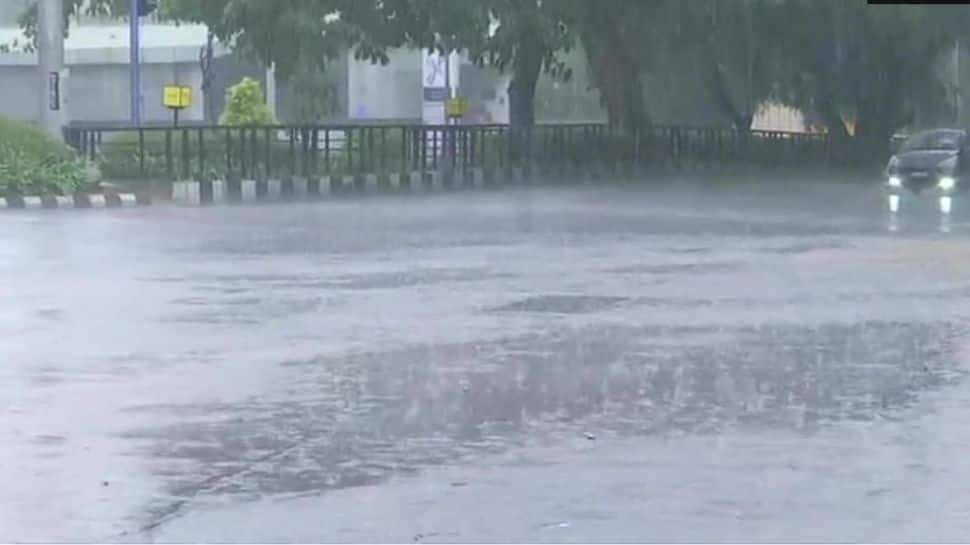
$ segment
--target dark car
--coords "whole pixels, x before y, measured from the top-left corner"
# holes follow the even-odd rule
[[[966,131],[955,129],[935,129],[914,134],[901,143],[891,158],[885,170],[889,195],[889,207],[892,212],[898,211],[901,200],[905,194],[915,195],[929,194],[938,199],[941,212],[949,213],[952,207],[952,197],[970,182],[968,174],[970,167],[970,142]]]

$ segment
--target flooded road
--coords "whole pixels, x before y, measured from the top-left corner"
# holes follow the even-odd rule
[[[961,455],[970,445],[970,386],[967,375],[970,299],[970,215],[959,206],[944,230],[934,215],[916,210],[890,225],[872,186],[766,183],[726,185],[673,184],[645,189],[543,189],[239,208],[0,214],[0,483],[0,541],[641,541],[962,540],[970,531],[970,464]]]

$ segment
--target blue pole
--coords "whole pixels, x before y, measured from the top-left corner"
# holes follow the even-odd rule
[[[138,10],[139,0],[129,0],[130,18],[130,39],[129,43],[130,53],[129,67],[130,75],[130,112],[132,125],[140,126],[142,121],[141,102],[140,46],[140,28]]]

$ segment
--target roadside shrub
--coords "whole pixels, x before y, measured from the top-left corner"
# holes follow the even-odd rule
[[[277,122],[265,102],[265,98],[259,82],[247,77],[228,89],[227,93],[225,110],[218,121],[223,125],[236,126],[271,125]]]
[[[92,179],[92,171],[87,163],[69,148],[51,138],[38,128],[8,119],[0,118],[0,194],[71,194],[81,190],[91,183],[99,180]]]

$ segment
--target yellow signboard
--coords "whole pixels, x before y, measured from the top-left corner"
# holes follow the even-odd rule
[[[446,102],[446,112],[448,117],[457,118],[464,116],[467,110],[467,100],[460,98],[456,98],[450,99]]]
[[[172,109],[182,109],[190,107],[192,102],[192,96],[191,87],[180,85],[168,85],[163,87],[163,103],[165,107]]]

